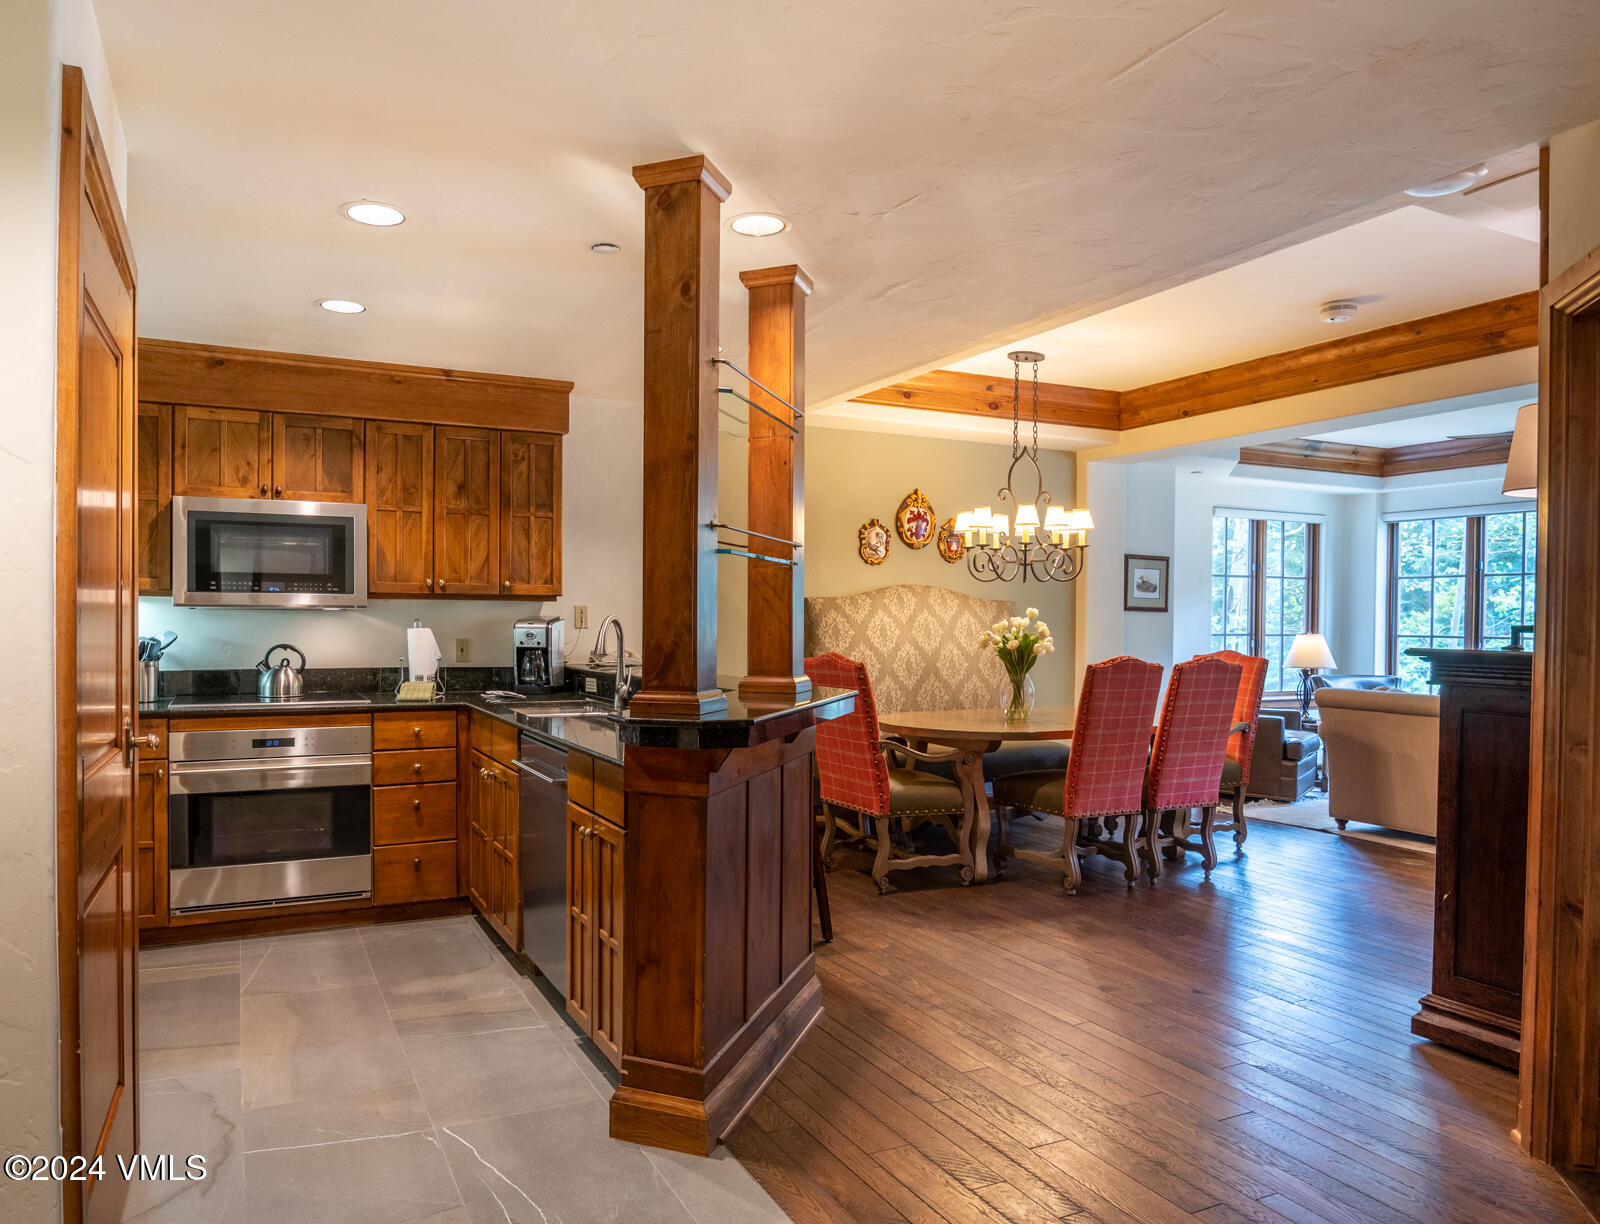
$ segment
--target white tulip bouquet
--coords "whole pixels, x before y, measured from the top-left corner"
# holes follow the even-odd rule
[[[1006,718],[1019,719],[1026,717],[1032,704],[1028,674],[1040,657],[1054,651],[1050,628],[1040,619],[1037,608],[1028,608],[1022,616],[1016,616],[997,622],[979,637],[979,648],[993,650],[1006,670],[1010,686],[1010,696],[1005,706]]]

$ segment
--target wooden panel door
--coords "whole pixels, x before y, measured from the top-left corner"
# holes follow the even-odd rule
[[[561,593],[561,437],[554,435],[505,431],[501,433],[501,478],[503,491],[501,585],[503,594],[535,598],[554,598]]]
[[[134,884],[138,927],[142,929],[168,926],[167,890],[168,810],[169,790],[165,760],[148,760],[139,763],[134,816]]]
[[[593,945],[592,1038],[614,1066],[620,1067],[623,1017],[623,950],[625,895],[624,872],[624,831],[603,818],[593,817],[586,850],[591,864]]]
[[[173,408],[173,495],[210,497],[263,498],[271,497],[272,450],[270,414],[242,409],[178,405]]]
[[[56,670],[58,839],[57,862],[62,1153],[103,1158],[107,1166],[137,1150],[135,951],[133,694],[136,579],[134,519],[135,417],[135,273],[122,214],[79,68],[66,66],[63,79],[58,277]],[[118,1220],[128,1184],[119,1176],[63,1187],[63,1210],[66,1220]]]
[[[364,501],[364,422],[355,418],[278,413],[272,416],[272,497],[281,499],[352,503]]]
[[[568,975],[566,986],[567,1010],[585,1033],[593,1034],[594,962],[594,905],[593,858],[589,851],[594,817],[578,805],[569,803],[567,808],[566,863],[567,917],[566,944]]]
[[[493,595],[499,593],[500,454],[497,430],[439,426],[434,429],[435,463],[435,593],[453,595]]]
[[[480,752],[470,752],[471,767],[465,780],[467,812],[467,896],[479,913],[487,918],[492,910],[487,895],[489,890],[490,828],[492,822],[491,791],[487,766],[493,763]]]
[[[138,556],[138,587],[141,593],[171,594],[172,405],[141,402],[138,406],[136,444],[136,532]]]
[[[486,897],[489,906],[488,921],[512,950],[520,952],[522,947],[521,897],[518,867],[518,782],[515,770],[492,760],[486,767],[486,782],[490,796],[491,815],[487,851],[489,880]]]
[[[365,486],[368,511],[369,595],[431,595],[434,583],[434,428],[430,425],[370,420],[365,431]]]

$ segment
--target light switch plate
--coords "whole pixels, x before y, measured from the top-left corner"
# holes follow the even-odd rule
[[[586,605],[574,605],[573,612],[573,621],[575,630],[582,630],[588,628],[588,609]]]
[[[455,641],[455,650],[454,661],[458,663],[468,662],[470,657],[470,639],[457,637]]]

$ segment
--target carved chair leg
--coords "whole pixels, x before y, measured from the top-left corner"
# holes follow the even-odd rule
[[[813,823],[812,836],[812,882],[817,905],[817,911],[823,943],[831,942],[833,935],[831,912],[826,873],[821,852],[821,837],[818,828]]]
[[[875,818],[877,833],[877,849],[872,873],[872,877],[881,895],[892,889],[888,879],[888,865],[890,861],[894,819],[889,816],[880,816]]]
[[[1075,818],[1066,818],[1064,822],[1063,851],[1062,855],[1064,875],[1063,884],[1068,895],[1076,895],[1082,880],[1081,866],[1077,844],[1079,829],[1079,821]]]
[[[1167,862],[1175,862],[1181,866],[1186,860],[1186,852],[1180,841],[1186,834],[1185,828],[1188,818],[1187,812],[1174,809],[1160,813],[1160,834],[1158,840],[1152,843],[1152,849],[1159,844],[1161,848],[1161,855]]]
[[[1142,814],[1142,833],[1140,852],[1147,877],[1152,883],[1161,877],[1163,870],[1161,859],[1162,832],[1165,813],[1147,811]]]
[[[821,861],[825,870],[831,871],[833,864],[833,851],[837,835],[837,818],[832,804],[823,803],[824,818],[820,852]]]
[[[1208,877],[1212,869],[1216,866],[1218,859],[1215,843],[1214,828],[1216,805],[1206,805],[1201,811],[1200,835],[1205,873]]]
[[[1233,810],[1234,840],[1236,847],[1242,847],[1248,835],[1248,831],[1245,813],[1245,799],[1244,788],[1242,784],[1235,788],[1233,795]]]
[[[1136,817],[1128,816],[1122,820],[1121,845],[1122,859],[1125,869],[1125,877],[1128,888],[1132,888],[1140,873],[1141,847],[1140,826]]]

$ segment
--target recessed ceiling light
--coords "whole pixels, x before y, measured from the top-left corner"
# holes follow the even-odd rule
[[[610,242],[596,242],[591,245],[591,251],[595,253],[607,255],[620,253],[621,249],[620,245]]]
[[[361,224],[379,227],[388,227],[398,225],[406,219],[404,213],[390,205],[368,200],[362,200],[345,204],[341,210],[348,219]]]
[[[1405,189],[1405,194],[1420,198],[1432,198],[1460,192],[1473,185],[1487,174],[1487,166],[1482,163],[1444,176],[1416,187]]]
[[[316,303],[324,310],[339,314],[358,314],[364,312],[366,308],[363,304],[348,299],[321,299]]]
[[[730,219],[729,226],[734,232],[745,236],[764,237],[776,235],[787,228],[787,220],[780,216],[767,213],[745,213]]]

